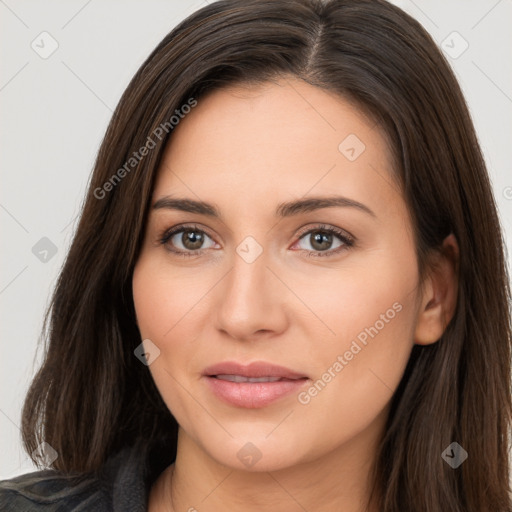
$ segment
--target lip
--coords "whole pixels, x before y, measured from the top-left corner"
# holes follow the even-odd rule
[[[212,392],[221,400],[234,406],[251,409],[264,407],[300,389],[309,380],[307,376],[284,367],[261,361],[253,362],[247,365],[231,361],[226,361],[209,367],[204,370],[203,376]],[[274,382],[234,382],[217,378],[216,375],[234,375],[249,378],[256,378],[269,377],[282,379]]]
[[[262,361],[256,361],[246,365],[243,365],[234,361],[226,361],[211,366],[205,369],[203,374],[207,376],[218,375],[237,375],[256,378],[261,377],[278,377],[291,380],[305,378],[308,377],[304,374],[299,373],[285,367]]]

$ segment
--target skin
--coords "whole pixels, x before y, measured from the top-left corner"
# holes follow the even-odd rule
[[[141,338],[151,340],[161,352],[148,368],[165,402],[180,425],[177,461],[162,473],[151,489],[149,511],[184,511],[267,510],[291,512],[304,510],[356,512],[379,509],[374,503],[368,510],[369,474],[389,410],[390,398],[400,382],[413,345],[434,343],[439,339],[455,309],[457,245],[453,237],[448,237],[421,294],[410,213],[395,181],[391,155],[385,137],[379,127],[344,99],[291,77],[257,86],[238,86],[209,93],[176,127],[159,169],[152,202],[169,195],[215,203],[223,219],[164,208],[150,211],[143,247],[133,275],[133,295]],[[331,368],[331,379],[308,403],[300,403],[296,392],[262,408],[248,409],[224,403],[212,394],[201,373],[208,366],[228,359],[242,362],[269,361],[309,376],[302,390],[306,391]],[[339,194],[368,206],[374,215],[352,207],[329,207],[280,219],[273,214],[278,204],[296,199]],[[183,224],[194,224],[206,232],[201,254],[182,258],[167,248],[193,252],[193,246],[184,246],[180,234],[164,245],[158,242],[163,230]],[[373,325],[395,304],[402,309],[337,373],[332,367],[361,332]],[[322,253],[313,240],[319,224],[336,227],[355,237],[354,245],[334,253],[343,244],[336,236],[322,247],[332,255],[309,257],[307,252]],[[366,149],[352,162],[337,148],[349,134],[356,134]],[[250,264],[235,251],[248,235],[255,239],[263,252]],[[249,468],[236,455],[249,441],[262,458]],[[300,228],[317,229],[303,236]]]

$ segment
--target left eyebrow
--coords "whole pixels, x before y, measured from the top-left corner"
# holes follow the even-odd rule
[[[276,215],[282,217],[287,217],[303,213],[314,211],[319,209],[337,207],[348,207],[357,209],[366,213],[374,217],[376,217],[375,213],[368,207],[362,203],[359,202],[352,199],[340,196],[330,196],[328,197],[314,197],[282,203],[279,205],[276,211]]]
[[[327,197],[312,197],[305,199],[301,199],[279,204],[276,210],[275,215],[283,218],[301,214],[325,208],[340,207],[344,207],[355,208],[372,216],[376,217],[375,213],[368,207],[362,203],[346,197],[338,196],[331,196]],[[191,213],[195,213],[211,217],[223,219],[217,207],[209,203],[186,198],[176,198],[169,196],[164,196],[156,201],[153,205],[153,209],[170,209],[183,211]]]

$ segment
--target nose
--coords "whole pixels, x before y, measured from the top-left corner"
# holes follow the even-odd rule
[[[216,294],[216,328],[235,339],[244,341],[266,338],[284,331],[288,323],[287,309],[285,305],[287,298],[286,288],[269,267],[265,251],[254,261],[249,263],[237,254],[234,255],[232,268],[222,280]]]

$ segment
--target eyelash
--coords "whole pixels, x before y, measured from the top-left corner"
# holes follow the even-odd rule
[[[308,257],[331,257],[354,246],[355,239],[340,229],[322,224],[301,232],[297,235],[299,241],[306,235],[316,232],[331,234],[339,238],[343,244],[338,248],[325,251],[308,251],[304,249],[301,251],[306,251]],[[190,231],[204,234],[213,240],[213,238],[204,230],[195,225],[180,225],[163,231],[159,234],[158,243],[162,245],[166,245],[172,237],[178,233],[186,231]],[[183,257],[190,257],[198,255],[205,250],[185,251],[172,249],[167,247],[168,251]]]

